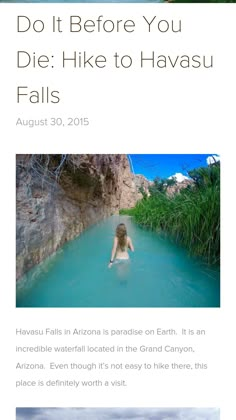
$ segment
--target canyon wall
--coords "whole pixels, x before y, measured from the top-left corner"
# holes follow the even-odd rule
[[[16,278],[18,279],[32,267],[54,252],[66,242],[78,236],[87,227],[113,214],[117,214],[120,208],[129,208],[134,207],[136,203],[142,196],[135,182],[135,176],[131,173],[129,163],[126,155],[110,155],[17,155],[16,160]]]
[[[186,188],[192,185],[193,185],[194,181],[191,179],[186,179],[180,182],[176,182],[176,184],[172,186],[168,186],[166,192],[166,193],[169,197],[173,197],[177,194],[179,194],[181,190]]]

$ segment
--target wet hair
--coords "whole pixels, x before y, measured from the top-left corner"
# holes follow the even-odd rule
[[[116,231],[116,236],[118,239],[118,244],[121,250],[124,251],[127,243],[127,231],[126,227],[124,223],[121,223],[117,226]]]

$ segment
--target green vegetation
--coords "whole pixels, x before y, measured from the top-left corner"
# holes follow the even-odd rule
[[[128,210],[122,210],[119,214],[128,214],[134,217],[135,221],[143,226],[157,231],[166,233],[188,249],[191,254],[204,257],[208,263],[214,264],[219,263],[220,257],[220,163],[215,163],[212,165],[192,170],[188,173],[192,181],[187,187],[182,189],[177,193],[170,195],[166,184],[161,180],[156,179],[153,186],[150,190],[151,195],[139,201],[134,209]]]
[[[125,215],[134,216],[135,214],[135,208],[131,208],[133,209],[120,209],[119,214],[121,215]]]

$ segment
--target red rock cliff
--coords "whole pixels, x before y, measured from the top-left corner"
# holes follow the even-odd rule
[[[32,267],[54,252],[66,242],[76,237],[87,227],[113,214],[118,213],[120,208],[129,208],[134,206],[138,199],[142,197],[136,187],[134,177],[130,170],[130,166],[126,155],[108,155],[17,155],[16,162],[16,273],[17,280]]]

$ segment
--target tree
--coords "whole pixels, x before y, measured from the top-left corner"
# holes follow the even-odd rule
[[[171,186],[176,185],[177,181],[175,177],[169,178],[161,178],[157,177],[154,179],[154,183],[149,189],[151,195],[155,195],[159,193],[161,193],[165,194],[167,190],[167,188]]]

